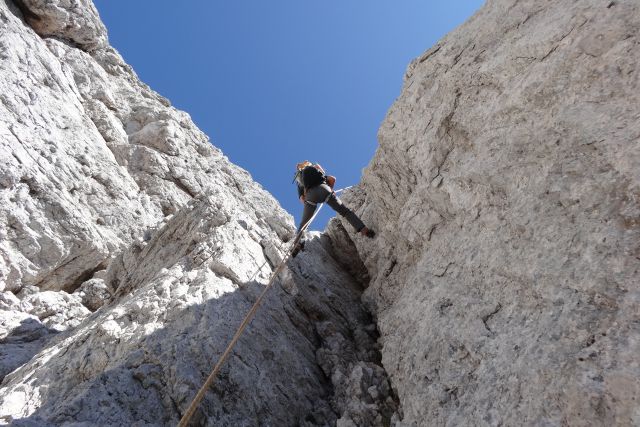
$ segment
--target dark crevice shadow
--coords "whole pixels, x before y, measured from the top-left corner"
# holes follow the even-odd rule
[[[5,376],[26,363],[49,343],[51,339],[57,335],[59,331],[49,328],[39,321],[33,318],[26,318],[21,321],[19,326],[15,328],[4,338],[0,340],[0,385],[4,379]]]
[[[22,0],[7,0],[6,3],[10,12],[23,21],[24,24],[28,26],[26,19],[40,20],[40,17],[27,8]]]

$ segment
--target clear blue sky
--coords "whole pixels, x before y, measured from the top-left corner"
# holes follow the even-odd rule
[[[299,221],[301,209],[292,180],[296,162],[307,159],[319,163],[331,174],[337,176],[337,188],[355,184],[375,151],[377,130],[387,111],[400,92],[403,74],[408,63],[473,14],[483,4],[481,0],[446,2],[422,0],[383,1],[379,0],[321,1],[279,0],[272,1],[242,0],[137,1],[94,0],[108,31],[110,42],[150,87],[190,114],[194,121],[231,160],[248,171]],[[326,206],[312,228],[321,230],[334,212]]]

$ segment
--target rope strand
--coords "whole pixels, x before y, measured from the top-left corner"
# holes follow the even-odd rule
[[[232,339],[202,386],[192,401],[187,410],[179,422],[178,427],[186,427],[204,397],[205,393],[213,383],[215,379],[232,350],[259,307],[267,293],[274,283],[278,275],[282,270],[288,260],[291,256],[293,250],[299,242],[304,233],[319,213],[322,207],[329,199],[332,195],[343,191],[352,187],[346,187],[335,191],[330,194],[319,207],[308,221],[301,227],[286,255],[272,274],[268,283],[241,323]],[[253,277],[263,268],[264,264],[258,268]]]

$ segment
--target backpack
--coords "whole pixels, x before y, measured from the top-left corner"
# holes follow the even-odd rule
[[[306,166],[301,172],[301,177],[304,188],[307,189],[317,186],[326,182],[325,175],[319,169],[314,166]]]

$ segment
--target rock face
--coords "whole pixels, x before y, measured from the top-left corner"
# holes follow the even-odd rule
[[[140,82],[114,49],[106,45],[106,33],[92,5],[85,2],[35,2],[19,2],[28,20],[41,37],[21,21],[21,12],[12,4],[3,3],[0,47],[3,51],[0,129],[2,152],[0,227],[2,259],[0,269],[4,290],[17,291],[24,285],[35,285],[42,289],[73,291],[96,272],[105,268],[111,255],[142,236],[145,231],[176,211],[206,187],[233,186],[239,192],[248,191],[248,205],[261,203],[268,197],[252,183],[247,173],[229,163],[197,128],[186,114],[169,107],[169,103]],[[285,214],[278,210],[263,218],[283,237],[287,231]]]
[[[169,102],[145,86],[107,41],[107,35],[94,7],[89,1],[0,1],[0,201],[0,380],[0,421],[19,425],[176,425],[284,252],[295,230],[292,219],[247,173],[229,162],[194,125],[188,115],[170,107]],[[395,415],[396,403],[384,369],[380,368],[376,328],[361,303],[362,264],[356,278],[334,260],[332,241],[315,234],[281,278],[240,342],[193,420],[200,425],[385,425]]]
[[[379,147],[357,190],[346,199],[379,231],[375,243],[355,241],[372,280],[363,297],[374,313],[381,333],[382,361],[398,394],[406,425],[640,425],[640,38],[640,6],[634,1],[489,1],[476,15],[409,65],[401,95],[391,108],[379,131]]]
[[[175,425],[239,323],[256,298],[271,271],[257,236],[262,231],[249,221],[230,199],[215,193],[206,198],[195,200],[176,214],[145,243],[128,248],[112,264],[107,275],[117,297],[71,331],[60,335],[26,365],[8,375],[3,384],[1,413],[17,425],[55,425],[78,421],[94,425],[131,425],[137,423]],[[340,415],[345,420],[357,420],[358,425],[381,425],[392,416],[395,406],[384,370],[377,364],[376,329],[359,303],[359,292],[352,277],[344,272],[332,258],[329,239],[316,236],[296,259],[236,347],[231,358],[198,411],[195,422],[210,425],[334,425]],[[251,277],[261,265],[258,276]]]
[[[195,415],[194,424],[223,426],[280,425],[322,426],[523,425],[640,425],[640,131],[639,50],[640,6],[631,1],[491,1],[467,22],[409,65],[402,93],[379,130],[380,145],[358,188],[344,197],[379,234],[373,241],[349,233],[350,226],[334,220],[325,234],[313,234],[277,282]],[[0,0],[0,387],[0,422],[16,425],[175,425],[285,252],[294,233],[293,219],[243,170],[231,164],[186,115],[142,83],[112,47],[94,6],[87,0],[70,1]]]

